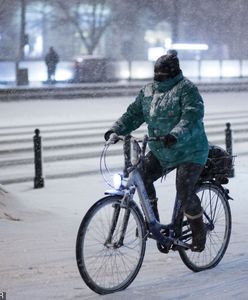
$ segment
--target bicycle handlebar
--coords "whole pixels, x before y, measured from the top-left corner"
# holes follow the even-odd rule
[[[130,135],[124,136],[119,136],[112,132],[108,141],[106,141],[104,148],[101,154],[100,161],[100,170],[103,177],[105,181],[109,186],[113,187],[109,182],[109,181],[104,173],[104,171],[110,174],[110,172],[106,163],[106,154],[108,150],[110,145],[116,144],[119,141],[123,141],[123,145],[124,163],[123,173],[124,177],[128,177],[128,174],[134,170],[138,165],[145,155],[147,145],[148,141],[157,141],[162,140],[162,137],[149,137],[146,135],[142,138],[137,138]]]
[[[136,142],[144,144],[142,143],[146,142],[147,143],[149,141],[163,141],[164,136],[158,137],[149,137],[146,135],[142,138],[144,139],[136,138],[130,135],[126,136],[120,136],[115,133],[112,133],[110,136],[109,140],[106,143],[106,145],[109,145],[117,143],[119,141],[124,141],[126,137],[130,137],[131,140]]]
[[[146,134],[142,139],[140,138],[136,138],[130,135],[123,136],[119,136],[115,133],[111,133],[110,137],[106,144],[104,145],[109,146],[112,144],[116,144],[119,140],[123,141],[124,164],[124,170],[123,170],[125,177],[126,177],[129,172],[138,165],[142,157],[144,157],[148,141],[159,141],[163,140],[163,137],[148,137]],[[131,162],[131,144],[133,145],[132,148],[134,151],[134,162]]]

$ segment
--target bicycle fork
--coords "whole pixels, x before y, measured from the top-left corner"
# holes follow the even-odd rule
[[[122,208],[121,205],[122,204],[117,203],[113,205],[113,207],[114,209],[112,218],[109,232],[106,240],[104,244],[107,247],[116,249],[124,245],[123,244],[123,243],[130,215],[130,209],[129,211],[128,207]],[[121,209],[126,209],[125,210],[123,217],[123,220],[121,224],[120,236],[116,242],[113,242],[113,239],[117,224],[120,217],[120,213]]]

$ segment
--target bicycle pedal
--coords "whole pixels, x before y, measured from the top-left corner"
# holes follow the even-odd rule
[[[196,246],[192,246],[192,244],[190,248],[192,252],[196,252],[200,253],[204,251],[205,247],[204,248],[200,248]]]
[[[170,249],[169,249],[166,247],[165,247],[161,244],[157,242],[157,247],[160,252],[163,253],[167,254],[168,253]]]

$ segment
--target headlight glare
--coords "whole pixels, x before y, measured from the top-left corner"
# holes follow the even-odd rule
[[[122,185],[122,176],[119,174],[114,174],[113,177],[113,185],[116,190],[120,189],[120,188]]]

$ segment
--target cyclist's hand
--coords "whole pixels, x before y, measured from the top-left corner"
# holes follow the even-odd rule
[[[170,134],[167,135],[162,138],[162,142],[163,141],[165,147],[168,148],[169,148],[177,143],[177,139],[174,135]]]
[[[114,131],[110,130],[108,130],[104,135],[105,142],[106,141],[108,141],[110,137],[110,135],[114,133]]]
[[[104,136],[106,141],[107,141],[108,144],[114,144],[118,142],[120,138],[119,137],[117,134],[112,131],[107,131],[109,132],[106,132]]]

